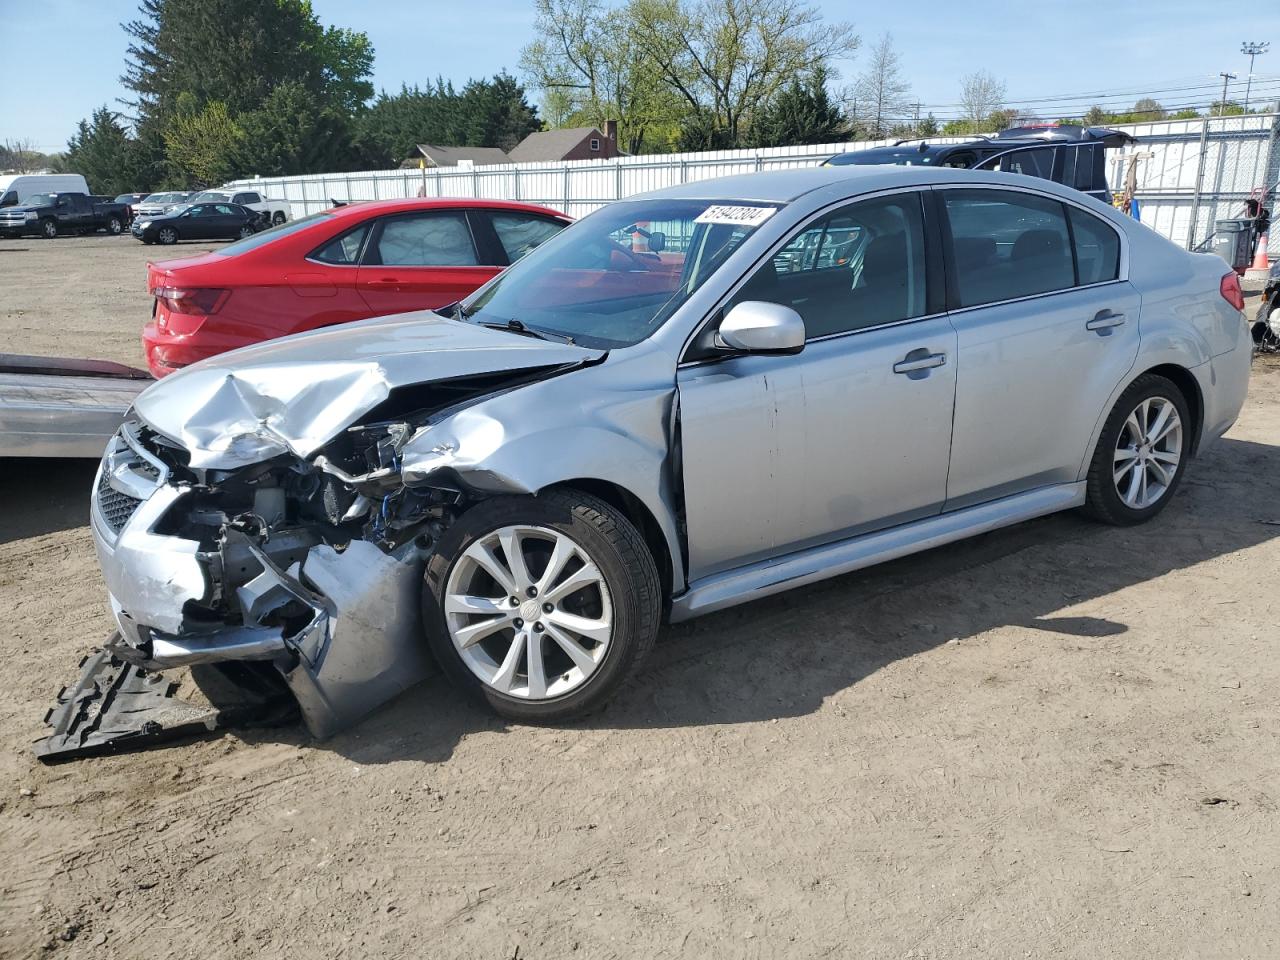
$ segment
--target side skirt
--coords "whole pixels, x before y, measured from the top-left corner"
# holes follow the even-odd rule
[[[881,531],[771,559],[699,580],[673,600],[669,621],[678,622],[963,539],[1034,518],[1083,505],[1086,497],[1085,482],[1050,486]]]

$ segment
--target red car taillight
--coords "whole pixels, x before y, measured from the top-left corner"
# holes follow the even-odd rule
[[[1234,271],[1222,277],[1220,283],[1220,294],[1237,310],[1243,311],[1245,307],[1244,296],[1238,275]]]
[[[191,315],[210,315],[216,313],[222,306],[230,295],[230,290],[215,288],[184,288],[162,287],[155,290],[154,294],[156,298],[163,301],[170,312]]]

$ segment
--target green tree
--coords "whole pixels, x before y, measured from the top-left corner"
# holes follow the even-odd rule
[[[934,137],[938,135],[940,128],[934,116],[931,111],[925,118],[917,124],[915,131],[915,135],[919,137]]]
[[[346,169],[353,159],[347,145],[351,140],[350,123],[344,113],[335,107],[318,104],[299,82],[285,82],[274,88],[259,109],[241,115],[237,122],[244,133],[234,160],[239,175],[279,176],[301,171]]]
[[[1150,97],[1144,97],[1135,102],[1131,111],[1137,120],[1156,121],[1165,119],[1167,113],[1161,103]]]
[[[245,131],[231,116],[226,104],[221,101],[211,101],[203,109],[195,110],[194,99],[184,99],[178,104],[176,114],[167,126],[164,136],[169,162],[186,183],[196,187],[214,186],[233,178],[241,171],[239,154],[245,139]]]
[[[805,79],[796,78],[773,98],[753,122],[753,139],[758,147],[828,143],[840,138],[845,126],[845,120],[840,109],[831,99],[827,89],[827,73],[825,67],[820,67]]]
[[[1108,122],[1109,115],[1098,105],[1092,105],[1082,118],[1083,123],[1087,126],[1097,126]]]
[[[541,129],[542,125],[536,109],[527,102],[524,89],[515,78],[503,71],[490,80],[469,81],[458,99],[458,107],[461,111],[462,141],[465,146],[494,146],[508,151],[531,133]]]
[[[140,189],[141,179],[139,174],[140,158],[137,143],[130,139],[125,128],[115,114],[106,105],[93,112],[91,119],[80,121],[75,134],[69,139],[66,152],[61,164],[65,169],[83,174],[92,190],[98,193],[115,195]]]

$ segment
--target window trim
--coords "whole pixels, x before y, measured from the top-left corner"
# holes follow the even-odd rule
[[[364,257],[373,229],[373,225],[370,220],[365,219],[330,236],[317,245],[302,258],[306,261],[325,268],[346,269],[357,269],[364,265]],[[365,234],[361,242],[355,262],[342,264],[332,263],[318,259],[316,255],[327,246],[350,233],[364,228]]]
[[[366,243],[361,253],[360,267],[385,267],[399,269],[426,270],[494,270],[494,266],[480,263],[481,257],[481,245],[474,232],[467,208],[461,206],[400,212],[374,218]],[[384,264],[370,262],[369,255],[379,242],[385,225],[393,220],[423,217],[458,216],[466,227],[473,246],[473,253],[477,262],[469,265]]]
[[[752,263],[698,323],[682,345],[677,363],[677,369],[719,362],[742,354],[727,351],[721,356],[690,358],[689,353],[708,326],[722,320],[725,304],[732,299],[763,263],[777,255],[792,239],[818,220],[846,206],[864,201],[908,194],[920,194],[924,226],[926,265],[926,310],[933,310],[920,316],[805,339],[806,345],[929,320],[946,315],[945,298],[940,306],[934,292],[941,266],[932,267],[934,247],[929,235],[939,226],[931,222],[929,195],[936,187],[926,184],[916,184],[908,187],[893,187],[835,200],[810,213],[762,256]]]
[[[936,194],[947,279],[945,313],[960,314],[996,306],[1022,302],[1115,284],[1128,282],[1129,274],[1129,252],[1128,239],[1124,232],[1073,198],[1066,198],[1017,185],[979,183],[967,184],[947,183],[932,187]],[[956,191],[987,190],[1010,193],[1021,193],[1057,202],[1065,207],[1070,206],[1094,217],[1116,233],[1120,249],[1118,270],[1116,279],[1086,284],[1076,284],[1071,287],[1042,292],[969,306],[960,306],[958,294],[954,284],[956,273],[950,221],[946,211],[945,192]],[[1075,248],[1069,214],[1064,208],[1063,215],[1072,245],[1073,273],[1078,277]]]
[[[589,146],[590,150],[598,153],[601,149],[601,140],[598,138],[591,138]]]

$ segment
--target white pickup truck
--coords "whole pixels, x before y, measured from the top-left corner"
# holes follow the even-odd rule
[[[258,191],[253,189],[224,187],[205,191],[194,194],[185,201],[186,205],[209,202],[231,202],[265,214],[269,224],[273,226],[281,224],[291,219],[291,209],[288,201],[268,198]]]

